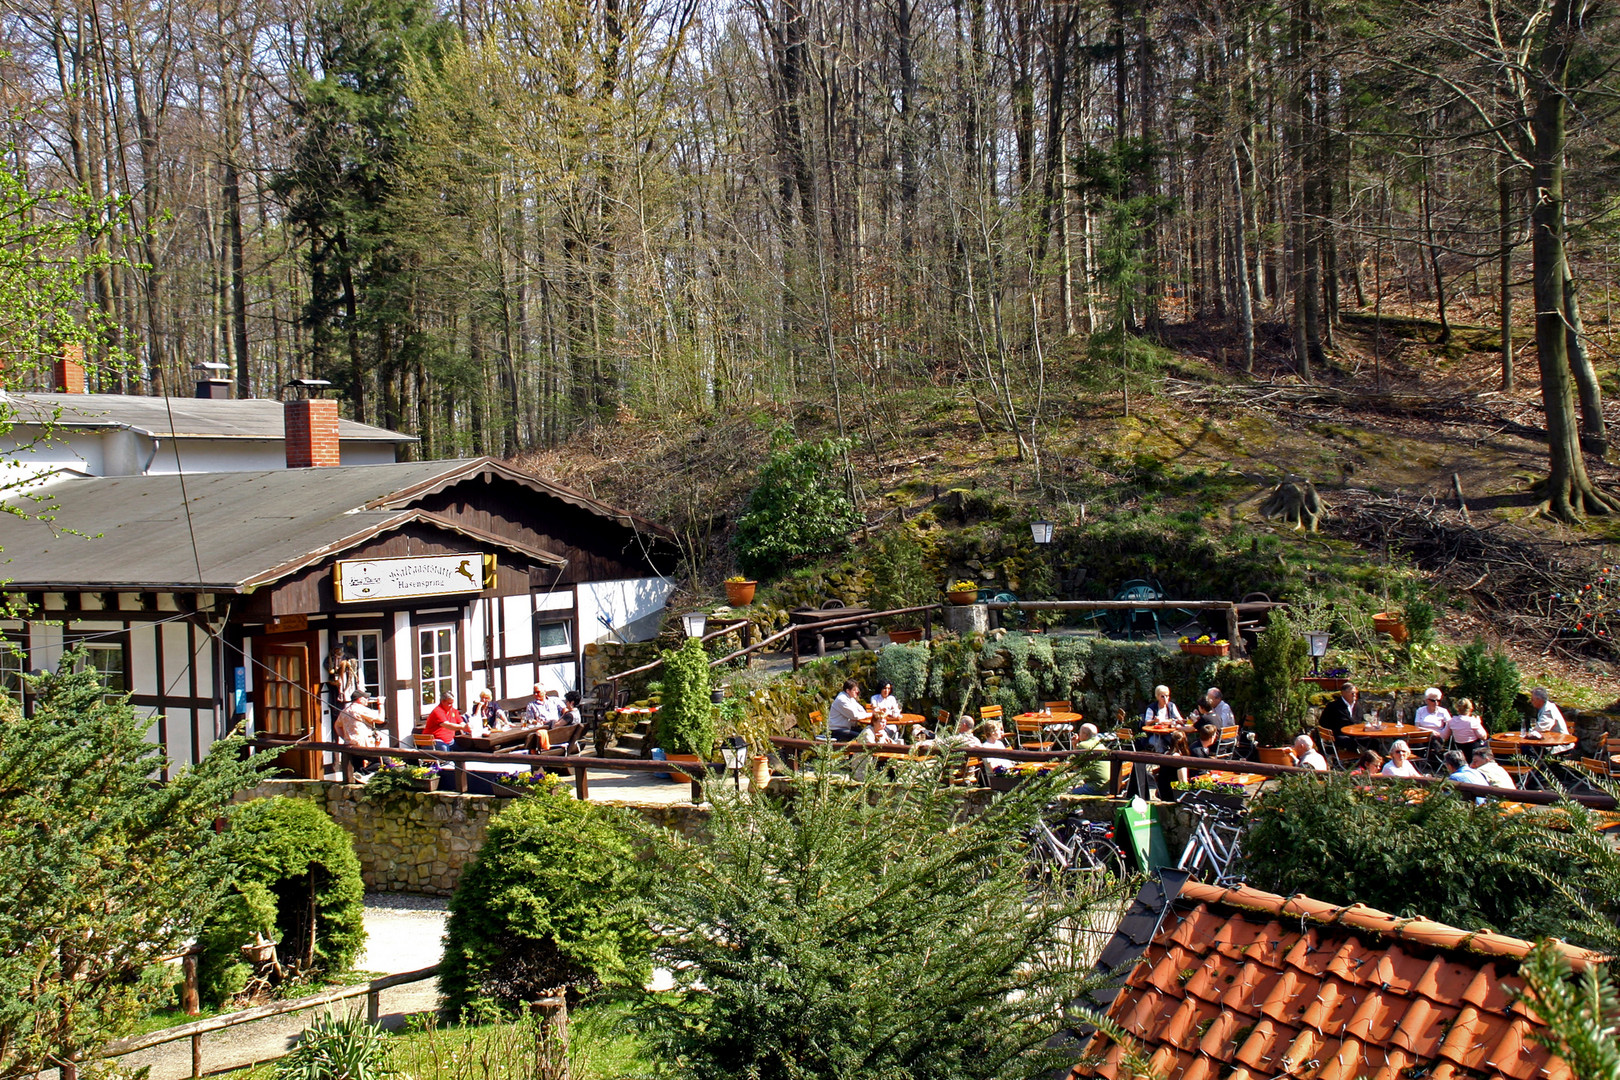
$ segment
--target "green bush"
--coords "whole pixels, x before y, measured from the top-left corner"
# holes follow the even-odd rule
[[[1252,692],[1256,735],[1262,746],[1286,745],[1309,727],[1308,701],[1309,684],[1300,682],[1309,672],[1309,649],[1292,622],[1281,611],[1273,611],[1268,627],[1259,635],[1251,660],[1254,675]]]
[[[1620,858],[1583,808],[1566,804],[1557,816],[1538,810],[1508,814],[1495,801],[1480,805],[1430,789],[1425,800],[1407,803],[1401,786],[1381,783],[1365,793],[1353,778],[1336,774],[1325,777],[1288,777],[1253,803],[1242,847],[1247,883],[1281,895],[1303,894],[1335,905],[1361,902],[1397,915],[1426,917],[1468,930],[1489,928],[1529,940],[1550,935],[1608,951],[1613,949],[1615,919],[1620,913]]]
[[[663,652],[663,692],[657,723],[658,744],[667,753],[693,754],[710,761],[715,741],[714,709],[711,697],[709,658],[701,640],[687,637],[680,648]]]
[[[696,1080],[939,1077],[955,1080],[1049,1076],[1073,1063],[1072,1048],[1050,1045],[1072,1002],[1096,979],[1065,944],[1074,926],[1092,926],[1122,901],[1120,883],[1100,876],[1032,905],[1018,841],[1035,816],[1073,777],[1056,774],[1027,780],[980,814],[963,818],[955,791],[938,783],[849,785],[825,771],[797,785],[792,799],[715,800],[708,840],[696,843],[649,825],[645,835],[656,866],[652,900],[660,933],[654,959],[674,975],[674,991],[640,996],[637,1012],[651,1046],[672,1075]]]
[[[894,609],[924,605],[938,600],[938,583],[943,573],[931,544],[914,524],[902,523],[885,529],[874,536],[864,551],[864,561],[873,576],[869,602],[878,609]]]
[[[844,549],[847,535],[862,524],[841,476],[842,458],[848,447],[847,441],[828,439],[815,442],[799,442],[786,433],[779,433],[737,523],[732,542],[740,568],[752,577],[767,578],[796,563]]]
[[[451,1015],[512,1015],[521,1004],[564,986],[584,990],[600,984],[642,985],[649,973],[648,914],[636,906],[646,884],[629,841],[606,810],[561,794],[539,794],[514,802],[494,816],[476,860],[462,876],[450,903],[439,985]]]
[[[316,1017],[303,1032],[293,1050],[277,1062],[274,1073],[276,1080],[380,1080],[389,1074],[389,1035],[357,1012],[343,1018],[329,1014]]]
[[[359,863],[348,834],[318,806],[305,799],[280,797],[251,801],[233,817],[222,846],[230,882],[229,897],[202,932],[199,976],[203,1000],[216,1005],[241,990],[252,970],[239,950],[260,934],[276,943],[279,962],[299,972],[332,973],[348,969],[364,944],[363,889]]]
[[[1505,651],[1490,648],[1482,638],[1476,638],[1474,642],[1458,651],[1456,662],[1456,675],[1449,688],[1451,698],[1469,697],[1491,732],[1502,732],[1513,726],[1516,718],[1515,701],[1520,685],[1520,673],[1515,663]]]
[[[906,644],[890,644],[879,651],[874,679],[874,688],[885,682],[893,683],[895,696],[903,705],[920,702],[926,695],[930,650],[926,641]]]

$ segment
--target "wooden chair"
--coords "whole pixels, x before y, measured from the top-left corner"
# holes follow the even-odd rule
[[[826,722],[824,714],[818,710],[811,710],[808,714],[808,719],[811,731],[811,737],[815,738],[827,733],[826,728]]]
[[[1296,764],[1290,748],[1280,747],[1259,747],[1258,752],[1258,759],[1261,764],[1292,766]]]
[[[1049,701],[1044,703],[1045,708],[1055,713],[1060,712],[1072,712],[1074,711],[1071,701]]]
[[[1221,728],[1216,744],[1215,757],[1222,758],[1230,758],[1234,756],[1237,749],[1239,730],[1237,724]]]
[[[1492,737],[1490,741],[1490,749],[1497,762],[1521,789],[1527,786],[1528,781],[1534,777],[1535,769],[1525,756],[1521,755],[1519,746],[1516,742]]]
[[[1027,719],[1015,718],[1013,733],[1015,745],[1022,750],[1040,751],[1058,749],[1058,742],[1047,737],[1049,729],[1044,727],[1033,718]]]
[[[1605,742],[1605,752],[1611,763],[1611,769],[1620,768],[1620,738],[1608,738]]]
[[[414,746],[418,749],[434,750],[434,740],[431,736],[421,733],[414,733],[411,737]]]
[[[1319,726],[1316,728],[1319,747],[1325,759],[1331,762],[1333,766],[1341,770],[1345,768],[1344,760],[1339,753],[1336,738],[1332,730]]]
[[[980,721],[998,720],[1002,720],[1003,716],[1003,707],[998,705],[982,706],[979,711]]]
[[[1604,758],[1591,758],[1582,756],[1575,764],[1583,771],[1599,778],[1608,779],[1613,777],[1611,760]]]

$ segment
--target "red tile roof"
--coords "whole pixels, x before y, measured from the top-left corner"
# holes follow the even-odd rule
[[[1286,898],[1244,886],[1222,887],[1186,883],[1108,1010],[1165,1080],[1260,1080],[1283,1076],[1300,1080],[1398,1080],[1420,1074],[1428,1080],[1569,1079],[1571,1071],[1533,1038],[1540,1019],[1512,999],[1522,985],[1516,970],[1531,944],[1499,934],[1465,931],[1423,919],[1400,918],[1359,904],[1340,907],[1298,896]],[[1074,1077],[1123,1078],[1122,1050],[1097,1034],[1085,1050],[1093,1064],[1075,1068]],[[1559,948],[1577,971],[1606,960],[1599,954],[1560,943]]]

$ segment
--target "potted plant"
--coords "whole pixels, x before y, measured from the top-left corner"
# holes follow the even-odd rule
[[[732,607],[742,607],[750,605],[754,599],[757,587],[757,581],[748,579],[741,574],[736,574],[726,579],[724,583],[728,602]]]
[[[1226,638],[1216,639],[1206,633],[1195,639],[1184,637],[1180,638],[1178,643],[1182,652],[1186,654],[1213,657],[1226,657],[1229,653],[1230,643]]]
[[[399,791],[433,792],[438,790],[441,780],[438,765],[393,764],[387,763],[376,771],[365,784],[365,797],[377,799]]]
[[[890,643],[899,644],[908,644],[922,640],[924,632],[922,628],[912,627],[914,628],[900,628],[889,630]]]
[[[975,604],[978,599],[978,588],[974,582],[966,580],[960,580],[949,585],[947,589],[948,598],[952,604],[961,605],[968,605]]]
[[[698,638],[687,638],[679,649],[662,653],[664,664],[663,693],[657,724],[657,742],[667,761],[697,764],[710,758],[715,742],[715,707],[712,701],[708,655]],[[671,769],[671,778],[677,781],[691,781],[689,775]]]
[[[1407,640],[1408,632],[1404,616],[1401,614],[1385,611],[1374,614],[1373,621],[1375,632],[1388,635],[1397,643],[1402,643]]]
[[[1306,676],[1303,681],[1317,686],[1321,691],[1332,692],[1340,690],[1350,674],[1347,668],[1332,668],[1318,676]]]

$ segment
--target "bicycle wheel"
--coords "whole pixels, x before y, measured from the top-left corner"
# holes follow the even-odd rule
[[[1121,880],[1124,876],[1124,857],[1119,847],[1111,841],[1099,837],[1088,840],[1079,847],[1077,853],[1080,857],[1077,870],[1082,873],[1100,874],[1115,880]]]

